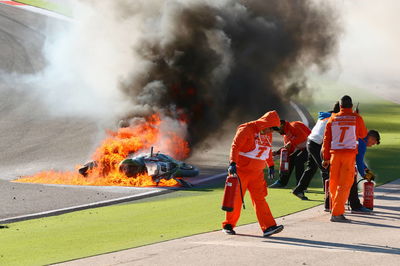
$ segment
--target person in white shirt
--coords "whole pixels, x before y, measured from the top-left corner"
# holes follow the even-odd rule
[[[328,178],[329,180],[329,169],[325,169],[322,165],[321,151],[325,128],[331,114],[339,112],[340,110],[339,102],[336,102],[332,111],[326,112],[319,112],[318,120],[316,124],[313,128],[308,138],[306,148],[308,152],[308,156],[305,170],[302,175],[297,185],[293,190],[293,194],[303,200],[309,200],[304,194],[304,192],[308,187],[311,180],[319,168],[321,172],[322,180],[323,178],[323,185]],[[325,208],[329,210],[329,203],[327,200],[325,203]]]

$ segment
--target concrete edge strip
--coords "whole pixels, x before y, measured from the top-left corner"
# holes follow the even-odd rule
[[[116,204],[121,203],[133,201],[145,198],[150,197],[156,196],[173,192],[177,190],[173,188],[161,188],[154,191],[149,191],[134,195],[113,199],[102,201],[64,208],[48,211],[37,213],[2,219],[0,220],[0,224],[6,224],[11,223],[33,219],[46,217],[59,215],[71,212],[93,208],[102,207]],[[203,179],[199,182],[193,184],[200,184],[212,180],[226,176],[226,172],[208,177]]]
[[[71,212],[81,210],[112,205],[114,204],[121,203],[142,199],[148,197],[149,195],[153,196],[165,194],[173,192],[175,190],[164,189],[160,189],[155,191],[149,191],[135,195],[118,198],[109,200],[96,202],[82,205],[64,208],[48,211],[37,213],[20,216],[8,218],[0,220],[0,223],[4,224],[17,222],[31,219],[40,218],[51,216],[54,216]]]

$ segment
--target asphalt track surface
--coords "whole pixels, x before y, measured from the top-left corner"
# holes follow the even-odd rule
[[[26,184],[9,182],[22,176],[36,173],[40,171],[53,169],[58,170],[73,170],[74,166],[86,162],[98,142],[98,128],[95,122],[74,117],[54,118],[40,103],[39,96],[29,92],[29,87],[20,83],[20,75],[36,73],[44,68],[46,63],[42,50],[46,39],[46,32],[53,27],[68,27],[67,22],[18,8],[0,4],[0,167],[0,223],[6,223],[52,215],[88,208],[113,204],[173,191],[172,189],[158,188],[111,187]],[[230,145],[235,130],[232,128],[231,135],[225,136],[223,140],[190,158],[189,162],[194,164],[200,168],[201,175],[189,181],[198,186],[213,182],[223,183]],[[300,115],[291,104],[286,119],[299,120],[305,117]]]

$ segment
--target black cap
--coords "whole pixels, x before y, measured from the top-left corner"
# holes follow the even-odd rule
[[[374,130],[369,130],[368,132],[368,136],[372,136],[372,137],[376,138],[378,146],[380,143],[380,135],[378,131]]]
[[[338,100],[334,105],[333,108],[334,109],[330,112],[332,113],[336,113],[340,112],[340,105]]]

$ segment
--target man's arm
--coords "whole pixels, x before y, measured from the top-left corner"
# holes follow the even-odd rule
[[[274,166],[274,163],[272,151],[272,146],[270,150],[269,156],[266,161],[267,162],[267,166],[269,167]]]
[[[239,127],[233,140],[231,148],[230,157],[230,161],[233,162],[237,162],[240,150],[240,149],[244,144],[245,143],[249,133],[248,134],[248,129],[245,127]]]
[[[332,123],[332,119],[330,118],[327,123],[324,134],[323,143],[321,151],[323,158],[321,158],[325,161],[329,161],[330,159],[331,153],[330,155],[332,136],[332,131],[331,127]]]
[[[293,151],[294,151],[299,144],[304,142],[308,139],[307,138],[311,131],[303,123],[299,122],[297,122],[290,128],[292,136],[293,136],[290,141],[291,146]]]
[[[273,156],[272,147],[271,147],[269,155],[266,161],[267,162],[268,170],[268,177],[269,179],[273,179],[275,176],[275,172]],[[268,136],[272,144],[272,133],[268,135]]]
[[[364,161],[364,157],[366,152],[366,144],[363,139],[359,138],[358,141],[359,145],[358,146],[358,153],[356,157],[356,159],[357,169],[360,175],[364,177],[365,175],[365,170],[367,167]]]
[[[358,115],[357,118],[356,122],[357,132],[357,136],[358,140],[360,138],[362,139],[366,137],[368,133],[368,131],[366,127],[362,117]]]
[[[284,135],[283,138],[284,146],[279,149],[279,151],[283,148],[284,148],[288,149],[288,153],[290,154],[294,151],[295,147],[293,146],[290,138],[286,135]]]

